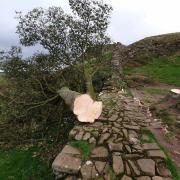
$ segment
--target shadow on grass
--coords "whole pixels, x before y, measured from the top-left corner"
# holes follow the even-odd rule
[[[24,151],[17,149],[13,149],[5,151],[0,150],[0,179],[3,180],[26,180],[30,179],[45,180],[49,180],[53,179],[53,176],[49,167],[40,160],[41,159],[37,157],[38,153],[38,149],[36,148],[31,148],[25,151]]]

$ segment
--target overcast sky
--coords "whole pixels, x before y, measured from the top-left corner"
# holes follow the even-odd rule
[[[104,0],[113,6],[113,12],[111,18],[111,22],[108,31],[113,41],[120,42],[124,44],[129,44],[145,37],[155,35],[174,32],[180,32],[180,0]],[[60,6],[66,11],[68,11],[68,0],[0,0],[0,50],[4,49],[6,50],[12,45],[18,45],[18,37],[15,32],[16,32],[16,26],[18,22],[15,18],[15,11],[21,11],[26,12],[36,7],[42,7],[46,8],[50,6]],[[38,47],[34,48],[27,48],[23,49],[24,56],[28,56],[39,49]]]

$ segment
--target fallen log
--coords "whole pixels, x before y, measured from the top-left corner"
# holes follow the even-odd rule
[[[73,91],[66,87],[62,87],[58,92],[58,93],[65,102],[70,108],[77,117],[77,119],[81,122],[88,122],[92,123],[96,120],[94,119],[98,119],[102,112],[102,102],[100,101],[93,101],[93,99],[87,94],[81,94],[77,92]]]

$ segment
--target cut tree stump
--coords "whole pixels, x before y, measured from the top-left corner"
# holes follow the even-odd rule
[[[102,112],[102,102],[100,101],[93,101],[93,99],[87,94],[81,94],[77,92],[73,91],[66,87],[62,87],[58,92],[58,93],[65,102],[70,108],[77,117],[77,119],[81,122],[88,122],[92,123],[96,120],[94,119],[98,119]]]
[[[180,101],[180,89],[171,89],[169,94],[170,96],[171,97],[175,99],[179,99]]]

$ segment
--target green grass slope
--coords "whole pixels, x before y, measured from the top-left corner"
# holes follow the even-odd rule
[[[174,55],[176,56],[166,57],[155,58],[148,64],[143,66],[132,68],[125,68],[125,74],[134,75],[132,74],[144,75],[149,77],[157,81],[168,84],[173,85],[179,86],[180,88],[180,55]]]

